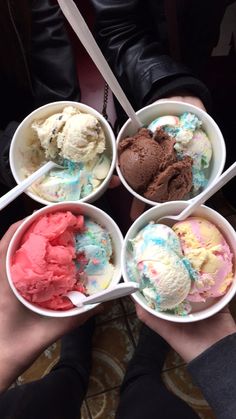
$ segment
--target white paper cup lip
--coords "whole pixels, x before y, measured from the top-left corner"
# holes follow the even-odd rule
[[[75,214],[81,214],[87,216],[105,228],[109,233],[111,238],[113,251],[113,263],[115,267],[113,277],[108,288],[117,284],[118,284],[121,278],[121,252],[123,240],[122,234],[118,226],[110,216],[102,210],[88,203],[85,203],[69,201],[57,203],[41,208],[25,219],[14,234],[11,240],[7,251],[6,262],[6,268],[8,281],[11,288],[17,299],[25,306],[32,311],[44,316],[51,317],[61,317],[61,318],[73,316],[84,313],[92,309],[99,304],[86,305],[81,308],[75,307],[68,310],[53,310],[40,307],[28,301],[19,293],[14,284],[12,279],[10,266],[12,258],[19,246],[23,236],[30,226],[39,216],[58,211],[70,211]]]
[[[59,101],[55,102],[51,102],[36,109],[26,116],[20,124],[14,134],[10,146],[9,157],[10,167],[14,178],[18,185],[23,180],[23,176],[21,172],[22,164],[21,147],[26,136],[32,135],[31,123],[36,119],[46,118],[54,113],[62,111],[63,108],[67,106],[73,106],[79,109],[83,112],[89,113],[97,118],[101,124],[104,130],[107,144],[108,144],[111,151],[111,159],[110,168],[106,178],[101,183],[94,191],[85,197],[75,202],[93,202],[103,195],[107,189],[115,168],[117,156],[116,141],[114,133],[108,121],[98,111],[91,107],[80,102],[70,101]],[[43,205],[50,205],[54,203],[41,197],[32,191],[26,190],[25,192],[29,197]],[[66,200],[61,202],[67,202]]]
[[[156,317],[166,320],[179,323],[189,323],[205,319],[212,316],[217,313],[229,303],[236,293],[236,232],[226,219],[216,211],[206,206],[202,205],[190,216],[198,216],[206,219],[212,222],[220,230],[227,242],[233,255],[233,272],[234,274],[232,284],[229,286],[225,295],[212,300],[212,305],[208,307],[208,303],[202,304],[202,308],[197,311],[181,316],[165,312],[155,310],[149,307],[143,295],[138,291],[131,295],[135,302],[148,312]],[[122,275],[125,282],[130,281],[129,275],[127,269],[126,263],[127,257],[127,249],[129,240],[134,238],[140,230],[146,226],[150,221],[154,221],[163,216],[168,214],[176,215],[188,205],[188,201],[171,201],[149,209],[144,213],[132,224],[125,237],[122,248],[121,261]]]
[[[215,180],[220,176],[224,168],[226,157],[226,148],[224,139],[220,129],[212,117],[205,111],[194,105],[174,100],[164,100],[164,99],[144,107],[136,112],[144,126],[149,125],[152,121],[160,116],[170,115],[177,116],[185,112],[193,112],[203,123],[202,127],[208,135],[211,141],[213,151],[210,166],[210,175],[206,187],[196,196],[198,196]],[[134,135],[136,130],[132,128],[132,123],[131,119],[128,119],[119,131],[117,138],[117,151],[116,170],[121,182],[128,191],[135,197],[150,206],[155,206],[163,204],[158,202],[146,198],[132,189],[124,177],[119,167],[118,148],[119,142],[124,138]],[[185,201],[192,202],[196,197],[180,200]]]

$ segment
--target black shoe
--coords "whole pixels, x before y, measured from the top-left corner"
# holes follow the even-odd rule
[[[128,366],[126,373],[125,382],[125,386],[129,382],[133,381],[137,377],[142,375],[155,373],[155,375],[160,374],[161,378],[161,373],[166,356],[170,348],[169,344],[159,335],[155,332],[145,325],[142,325],[139,338],[138,343],[133,356]]]
[[[87,389],[92,363],[92,340],[95,327],[95,317],[92,317],[84,324],[73,331],[63,336],[61,340],[61,352],[59,362],[54,366],[53,370],[64,367],[69,367],[74,369],[82,378],[84,383],[84,387]]]

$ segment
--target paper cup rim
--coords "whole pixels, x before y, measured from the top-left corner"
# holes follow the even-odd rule
[[[93,202],[103,194],[107,188],[116,166],[117,155],[116,140],[115,135],[110,125],[103,115],[95,109],[88,105],[84,104],[80,102],[72,101],[57,101],[55,102],[51,102],[41,106],[34,110],[25,117],[21,122],[17,128],[14,134],[10,145],[9,154],[9,161],[12,174],[17,184],[21,183],[22,179],[20,179],[18,173],[15,169],[14,158],[14,149],[17,137],[23,125],[25,125],[30,118],[37,115],[38,111],[49,108],[49,111],[51,107],[56,106],[60,107],[73,106],[93,115],[100,121],[105,125],[109,133],[109,137],[108,141],[110,141],[112,151],[112,155],[110,167],[108,174],[98,187],[91,193],[85,197],[73,202]],[[32,199],[37,202],[43,205],[50,205],[58,202],[56,202],[47,200],[27,189],[23,192],[26,194]],[[62,202],[70,202],[68,201],[59,201]]]
[[[33,222],[41,215],[52,212],[60,211],[60,207],[73,205],[80,207],[86,210],[88,209],[104,217],[104,221],[108,220],[114,229],[116,237],[119,241],[120,246],[122,249],[123,240],[123,236],[118,225],[116,223],[106,212],[96,207],[89,203],[70,201],[63,201],[65,202],[56,203],[42,208],[36,211],[25,219],[17,229],[12,237],[7,250],[6,261],[6,270],[8,282],[12,291],[16,297],[25,307],[38,314],[48,317],[54,317],[62,318],[75,316],[86,312],[92,309],[101,303],[86,305],[81,308],[77,307],[67,310],[53,310],[44,308],[30,302],[23,297],[14,285],[12,278],[10,266],[11,266],[11,260],[13,253],[14,248],[16,240],[20,240],[22,238],[22,234],[26,232]],[[117,265],[116,279],[114,283],[119,284],[121,277],[121,256],[117,255],[118,262]],[[93,215],[88,215],[89,218],[93,219]],[[70,211],[68,208],[63,211]]]
[[[168,100],[162,99],[144,107],[137,111],[136,114],[139,115],[149,109],[157,107],[157,105],[161,105],[165,104],[189,107],[190,111],[191,109],[194,114],[194,111],[204,115],[205,118],[207,118],[218,134],[218,138],[220,142],[221,152],[221,159],[217,173],[214,179],[217,180],[223,171],[226,159],[226,148],[224,139],[221,131],[219,127],[212,117],[205,111],[198,107],[194,105],[188,103],[175,100]],[[130,117],[123,125],[120,130],[117,137],[116,145],[117,149],[116,170],[120,180],[125,188],[136,198],[141,201],[150,206],[158,206],[164,204],[159,202],[150,200],[133,190],[124,177],[121,171],[119,166],[118,147],[119,143],[123,138],[120,137],[120,135],[131,122]],[[185,201],[189,203],[193,202],[196,197],[201,195],[205,189],[205,187],[201,192],[194,197],[189,199],[182,199],[181,202]]]
[[[189,323],[199,321],[213,316],[225,307],[233,298],[236,292],[236,261],[234,255],[234,275],[232,283],[225,295],[222,296],[211,306],[194,313],[190,313],[184,316],[180,316],[153,309],[146,304],[144,295],[140,297],[141,293],[140,290],[132,294],[133,300],[145,310],[151,314],[158,318],[176,323]],[[148,219],[143,223],[147,225],[151,220],[155,219],[155,211],[162,207],[170,204],[173,205],[179,204],[179,201],[172,201],[167,203],[162,204],[158,207],[153,207],[146,211],[139,217],[135,221],[130,227],[124,238],[121,254],[121,269],[124,282],[130,281],[126,267],[126,256],[128,240],[130,239],[130,235],[135,229],[137,225],[141,222],[139,221]],[[236,243],[236,233],[231,225],[220,213],[205,205],[201,205],[200,208],[221,220],[222,224],[227,225],[227,228],[230,232]],[[187,201],[181,201],[181,205],[187,206],[189,202]],[[222,234],[224,237],[224,231],[215,224]],[[194,216],[194,213],[188,217]],[[140,231],[141,227],[137,230]]]

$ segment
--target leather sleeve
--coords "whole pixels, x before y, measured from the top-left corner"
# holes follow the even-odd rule
[[[175,90],[185,89],[189,89],[203,100],[207,107],[209,104],[209,92],[203,83],[193,76],[192,72],[183,65],[174,61],[168,54],[165,49],[160,40],[157,29],[152,24],[148,2],[144,0],[92,0],[96,16],[96,30],[98,42],[109,63],[134,107],[138,109],[154,100],[161,98]]]
[[[236,333],[235,333],[224,338],[204,352],[188,364],[188,369],[196,383],[201,389],[206,399],[214,411],[217,419],[235,419],[236,415]]]
[[[0,131],[0,184],[2,184],[10,188],[15,187],[16,183],[11,171],[9,161],[9,151],[12,138],[16,130],[19,125],[19,122],[13,121],[11,121],[6,127],[3,131]]]
[[[73,52],[65,25],[65,21],[58,5],[50,0],[32,0],[32,34],[31,57],[31,68],[32,80],[35,103],[36,107],[52,101],[65,100],[80,100],[80,95],[76,71],[76,67]]]

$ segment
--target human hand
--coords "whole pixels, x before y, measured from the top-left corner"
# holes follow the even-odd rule
[[[205,107],[202,101],[197,97],[193,96],[186,92],[182,92],[182,93],[179,92],[178,94],[165,97],[156,101],[156,102],[165,101],[169,101],[173,100],[174,101],[178,101],[186,103],[191,104],[205,111],[206,111]]]
[[[143,201],[140,200],[135,197],[132,200],[130,211],[130,218],[133,222],[134,221],[144,212],[146,205]]]
[[[230,313],[228,308],[224,309],[210,318],[200,321],[187,324],[170,322],[156,317],[149,313],[136,303],[136,310],[138,318],[149,327],[165,339],[175,351],[179,353],[182,358],[187,362],[191,361],[203,352],[221,339],[236,332],[236,326],[233,318]]]
[[[41,352],[63,335],[72,329],[81,325],[92,316],[101,310],[100,306],[83,314],[66,318],[54,318],[44,317],[32,312],[22,305],[17,299],[10,288],[7,280],[6,271],[6,255],[8,246],[13,235],[21,223],[21,221],[12,225],[3,237],[0,243],[0,392],[4,390],[13,382],[15,378],[27,368],[36,358]]]
[[[117,175],[113,175],[110,181],[109,186],[110,189],[113,189],[119,186],[120,186],[121,182],[118,176]]]

